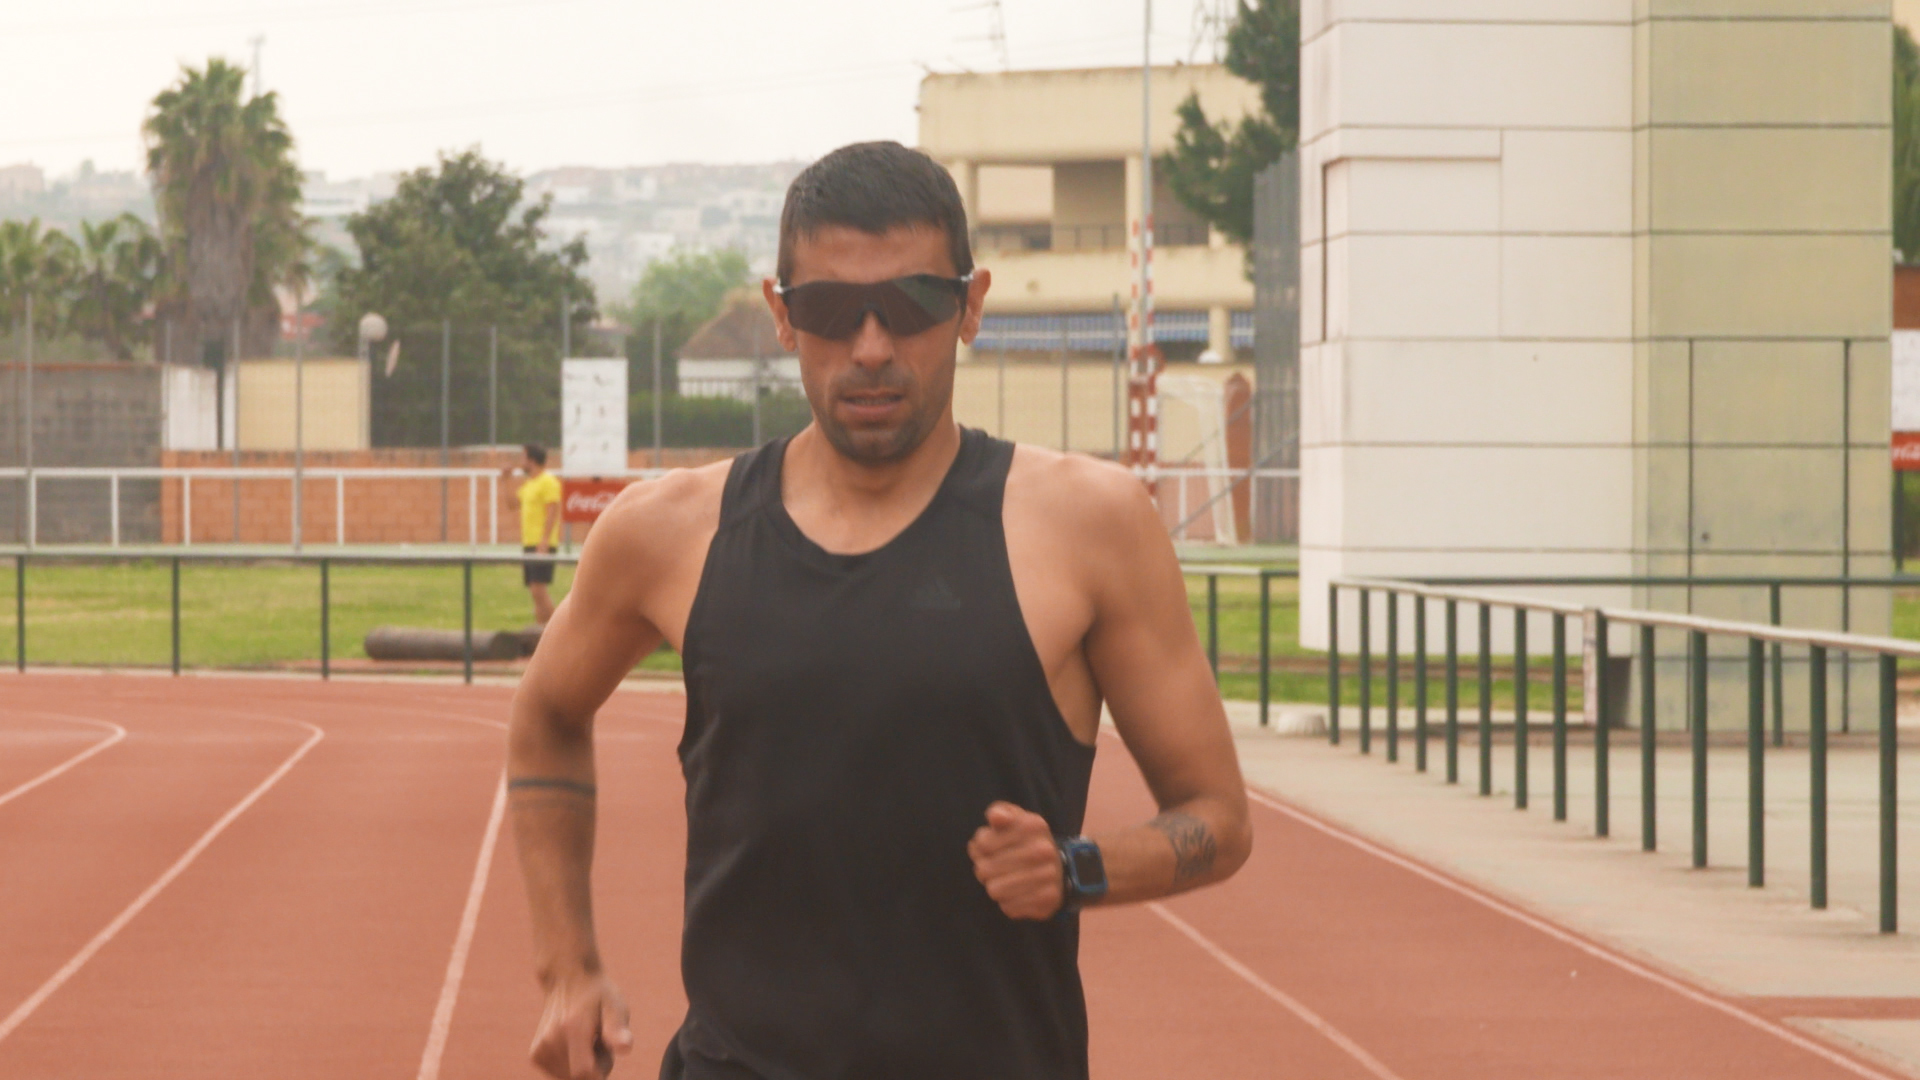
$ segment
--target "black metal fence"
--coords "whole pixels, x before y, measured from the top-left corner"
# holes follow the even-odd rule
[[[1552,619],[1552,789],[1555,821],[1567,815],[1568,619],[1581,619],[1592,700],[1596,836],[1610,835],[1610,744],[1616,703],[1608,699],[1623,689],[1607,676],[1610,625],[1637,627],[1641,720],[1639,727],[1641,846],[1649,852],[1657,848],[1657,628],[1687,634],[1685,699],[1690,765],[1691,860],[1696,869],[1707,866],[1709,638],[1745,642],[1748,884],[1757,888],[1765,883],[1765,758],[1769,699],[1774,703],[1773,746],[1782,745],[1782,647],[1805,648],[1809,655],[1810,905],[1819,910],[1828,905],[1829,655],[1872,657],[1877,677],[1879,930],[1893,934],[1898,926],[1897,662],[1920,657],[1920,642],[1657,612],[1576,605],[1403,581],[1351,579],[1330,582],[1328,597],[1328,738],[1336,745],[1342,740],[1340,601],[1343,590],[1358,596],[1358,750],[1370,755],[1373,741],[1373,595],[1382,595],[1385,607],[1386,758],[1399,759],[1400,609],[1412,600],[1415,768],[1425,772],[1430,731],[1428,611],[1441,604],[1445,701],[1441,725],[1447,783],[1460,780],[1459,607],[1467,604],[1477,614],[1477,749],[1479,794],[1493,794],[1493,612],[1504,608],[1513,618],[1513,782],[1517,807],[1527,807],[1530,769],[1527,628],[1530,613]],[[1640,585],[1659,584],[1764,585],[1771,590],[1777,620],[1779,589],[1790,586],[1857,588],[1914,584],[1903,579],[1773,578],[1658,579],[1482,579],[1482,584]]]

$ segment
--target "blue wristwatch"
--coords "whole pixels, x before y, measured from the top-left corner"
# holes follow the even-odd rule
[[[1108,881],[1100,848],[1096,843],[1084,837],[1068,837],[1057,842],[1062,868],[1064,891],[1061,914],[1075,912],[1104,896],[1108,890]]]

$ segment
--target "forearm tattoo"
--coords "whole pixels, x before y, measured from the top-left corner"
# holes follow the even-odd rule
[[[1190,814],[1170,811],[1158,815],[1149,822],[1148,826],[1161,832],[1168,838],[1176,858],[1174,884],[1179,885],[1207,875],[1213,868],[1217,854],[1217,843],[1206,823]]]
[[[597,790],[594,784],[562,778],[528,777],[510,779],[507,785],[510,791],[529,790],[546,790],[577,795],[590,800],[596,800]]]

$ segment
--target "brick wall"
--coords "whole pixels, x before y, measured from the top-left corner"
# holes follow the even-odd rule
[[[339,537],[340,501],[344,494],[345,542],[350,544],[469,543],[468,480],[446,480],[444,533],[442,515],[442,480],[435,478],[393,477],[349,477],[338,490],[334,479],[306,479],[303,489],[303,542],[332,543]],[[292,482],[285,478],[239,480],[238,532],[235,536],[235,481],[199,478],[190,483],[192,542],[288,544],[292,531]],[[307,469],[339,468],[432,469],[441,465],[438,449],[377,449],[361,451],[307,452]],[[160,483],[160,530],[163,543],[181,543],[184,533],[183,480],[169,479]],[[520,462],[518,449],[452,451],[447,462],[452,467],[498,470]],[[169,451],[162,455],[166,467],[228,468],[234,460],[231,451]],[[663,464],[669,468],[691,467],[726,458],[740,451],[727,449],[665,449]],[[477,481],[475,522],[480,543],[491,542],[490,486],[484,476]],[[292,469],[292,452],[241,452],[241,467]],[[497,511],[500,542],[518,542],[518,517],[503,506]],[[629,453],[630,468],[650,466],[651,449]],[[548,464],[558,468],[561,456],[555,450]]]

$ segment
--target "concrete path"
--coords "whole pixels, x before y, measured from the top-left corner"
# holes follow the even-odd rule
[[[1471,730],[1463,732],[1459,785],[1445,784],[1439,740],[1429,747],[1430,772],[1416,773],[1412,741],[1402,740],[1400,763],[1388,764],[1377,736],[1371,757],[1361,757],[1352,734],[1336,749],[1321,736],[1281,735],[1255,726],[1256,708],[1230,702],[1248,781],[1272,794],[1701,986],[1745,1001],[1754,1009],[1920,1077],[1920,882],[1909,872],[1900,905],[1901,935],[1881,936],[1877,927],[1877,764],[1868,747],[1835,747],[1830,754],[1830,908],[1810,910],[1808,761],[1805,749],[1768,749],[1766,783],[1766,886],[1747,887],[1747,761],[1742,748],[1713,749],[1709,755],[1709,867],[1691,869],[1689,764],[1685,748],[1661,746],[1655,784],[1659,850],[1641,851],[1639,748],[1633,732],[1610,755],[1612,837],[1594,837],[1594,755],[1591,745],[1569,748],[1567,822],[1553,821],[1551,756],[1543,739],[1530,748],[1529,810],[1516,810],[1512,746],[1498,744],[1493,755],[1494,795],[1478,797],[1478,765]],[[1900,817],[1902,866],[1920,867],[1920,799],[1908,797]],[[1275,712],[1291,730],[1315,729],[1318,709],[1288,705]],[[1905,750],[1900,763],[1912,792],[1920,750]]]

